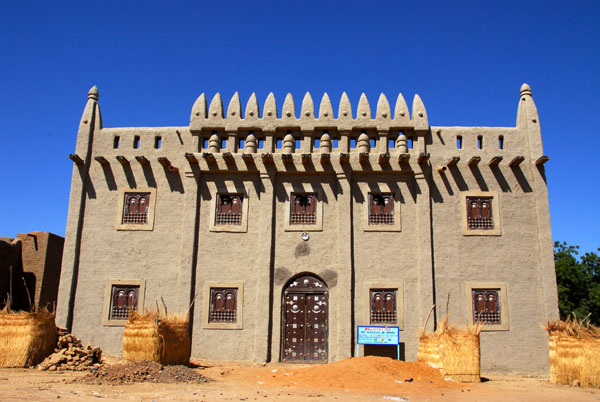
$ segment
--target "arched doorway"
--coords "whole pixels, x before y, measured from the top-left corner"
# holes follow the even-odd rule
[[[281,362],[300,362],[304,363],[319,362],[327,362],[328,358],[328,289],[326,284],[314,275],[308,274],[303,274],[290,281],[284,289],[282,301],[282,333]]]

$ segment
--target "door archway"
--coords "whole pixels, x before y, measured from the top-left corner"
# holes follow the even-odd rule
[[[289,281],[283,291],[282,304],[282,321],[281,362],[289,362],[309,363],[328,362],[328,289],[324,281],[311,274],[302,274]]]

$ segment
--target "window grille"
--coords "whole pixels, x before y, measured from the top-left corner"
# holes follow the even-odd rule
[[[494,229],[494,225],[492,211],[492,197],[467,197],[467,219],[468,229],[476,229],[489,230]]]
[[[113,285],[112,288],[110,312],[109,315],[110,315],[109,319],[114,320],[127,320],[132,311],[137,311],[138,306],[139,286],[123,285]]]
[[[317,201],[316,194],[312,193],[304,193],[300,194],[296,193],[292,193],[291,197],[290,220],[290,224],[296,224],[305,225],[316,224],[316,217]]]
[[[209,322],[236,322],[237,318],[236,316],[237,308],[237,288],[210,288],[210,301]]]
[[[219,194],[217,200],[217,209],[215,219],[215,225],[241,225],[242,217],[242,210],[243,196],[240,194]]]
[[[394,199],[392,194],[369,194],[369,225],[394,225]]]
[[[126,192],[125,194],[123,218],[122,219],[122,224],[147,224],[148,222],[150,199],[150,193],[147,192],[141,193]]]
[[[397,323],[397,310],[396,305],[397,289],[372,289],[370,292],[371,322],[372,324],[381,323]]]
[[[501,324],[501,314],[499,298],[499,289],[472,289],[473,317],[473,322],[481,321],[486,324]]]

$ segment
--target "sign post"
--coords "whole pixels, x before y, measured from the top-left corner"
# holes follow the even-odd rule
[[[397,345],[397,359],[400,360],[399,337],[399,327],[367,326],[357,326],[357,333],[356,356],[359,357],[359,345],[362,344],[385,345]]]

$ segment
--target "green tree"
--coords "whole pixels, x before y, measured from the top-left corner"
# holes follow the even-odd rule
[[[554,255],[559,303],[560,316],[564,321],[573,311],[579,319],[583,319],[591,313],[590,322],[595,325],[600,325],[600,257],[595,253],[587,253],[578,260],[579,246],[571,246],[566,243],[556,241],[554,245]]]

